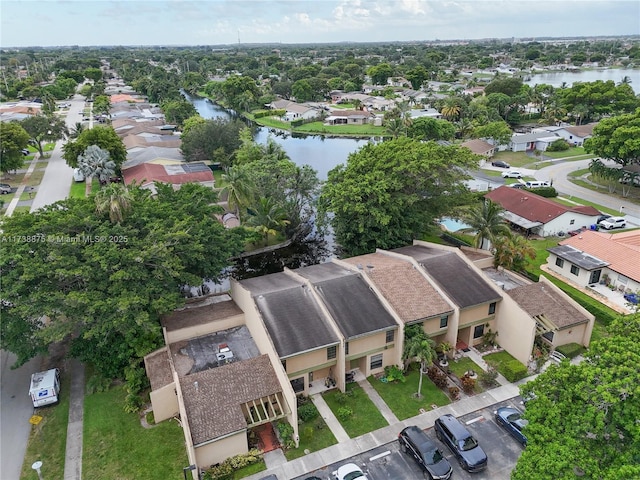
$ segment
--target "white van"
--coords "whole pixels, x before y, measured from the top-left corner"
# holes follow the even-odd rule
[[[525,187],[530,189],[546,187],[550,187],[550,186],[549,182],[543,181],[528,181],[526,182],[525,183]]]
[[[52,404],[57,403],[59,399],[60,385],[59,370],[58,368],[32,374],[31,379],[31,383],[29,393],[34,407],[40,407]]]

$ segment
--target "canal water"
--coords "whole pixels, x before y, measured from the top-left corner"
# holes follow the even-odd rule
[[[630,85],[636,94],[640,94],[640,69],[592,69],[594,70],[569,71],[540,73],[532,75],[523,83],[533,86],[537,84],[547,84],[558,88],[564,84],[569,87],[574,83],[579,82],[591,82],[599,80],[606,81],[611,80],[617,83],[621,82],[624,77],[628,77],[631,81]]]

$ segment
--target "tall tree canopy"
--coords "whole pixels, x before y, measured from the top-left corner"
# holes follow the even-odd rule
[[[54,142],[63,138],[67,133],[67,128],[64,120],[57,116],[34,115],[27,117],[20,122],[22,126],[34,142],[41,156],[44,155],[42,142]]]
[[[454,125],[448,121],[427,117],[421,117],[412,121],[407,130],[407,136],[422,140],[451,140],[454,138],[456,129]]]
[[[585,141],[585,150],[589,152],[605,158],[610,159],[623,166],[640,163],[640,108],[633,113],[621,115],[605,119],[599,122],[593,129],[593,136]]]
[[[46,350],[49,344],[72,338],[72,355],[94,364],[99,372],[108,377],[121,376],[122,369],[159,346],[162,340],[159,318],[182,304],[180,289],[183,284],[200,285],[203,278],[218,278],[229,264],[228,259],[243,251],[245,229],[225,229],[213,215],[219,212],[216,192],[197,184],[186,184],[176,192],[168,185],[158,184],[158,194],[154,199],[148,190],[133,188],[128,192],[106,191],[95,199],[67,199],[32,213],[19,214],[5,219],[0,240],[1,307],[0,346],[17,354],[17,365]]]
[[[371,252],[378,248],[395,248],[409,243],[427,228],[428,224],[457,205],[468,203],[468,190],[462,181],[468,177],[463,170],[477,166],[477,157],[467,149],[456,146],[444,146],[431,142],[425,143],[405,137],[376,144],[369,144],[349,156],[346,166],[340,165],[329,172],[328,180],[322,190],[320,201],[322,211],[333,213],[332,223],[337,241],[350,256]]]
[[[0,122],[0,170],[4,173],[20,168],[24,163],[24,157],[22,150],[27,147],[30,136],[18,122]]]
[[[96,126],[96,127],[82,131],[74,141],[70,141],[63,145],[63,157],[68,165],[74,168],[78,167],[78,157],[83,154],[88,146],[95,145],[109,152],[110,158],[116,165],[117,172],[126,159],[127,155],[126,149],[122,140],[111,126]]]
[[[640,368],[640,312],[613,320],[609,329],[612,335],[593,342],[582,363],[573,366],[567,362],[551,367],[537,378],[522,387],[523,395],[533,398],[527,404],[525,416],[530,422],[525,431],[528,443],[512,473],[512,480],[547,479],[574,479],[579,477],[593,479],[623,479],[640,478]]]
[[[183,132],[181,150],[186,160],[191,161],[215,160],[225,162],[235,151],[239,147],[241,143],[239,135],[241,130],[247,126],[241,120],[228,120],[217,118],[202,122],[198,120],[191,124],[187,130]],[[219,156],[225,156],[220,160]]]

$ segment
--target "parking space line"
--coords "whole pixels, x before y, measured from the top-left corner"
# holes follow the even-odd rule
[[[468,425],[472,424],[478,421],[484,420],[484,416],[480,415],[482,416],[477,417],[466,422],[465,424]]]
[[[387,451],[381,453],[370,458],[369,460],[370,462],[378,459],[382,458],[391,454],[391,451],[387,450]]]

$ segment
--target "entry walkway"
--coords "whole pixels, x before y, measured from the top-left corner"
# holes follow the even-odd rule
[[[313,394],[311,398],[318,411],[332,432],[339,443],[344,442],[350,439],[348,435],[325,401],[321,394]]]

